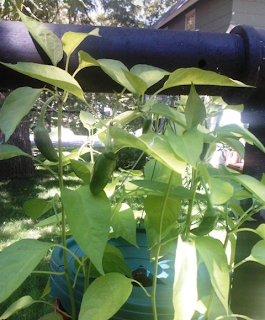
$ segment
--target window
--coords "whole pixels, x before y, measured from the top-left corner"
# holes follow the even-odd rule
[[[186,14],[185,17],[185,30],[193,31],[197,30],[195,28],[195,26],[196,11],[194,8],[193,10]]]

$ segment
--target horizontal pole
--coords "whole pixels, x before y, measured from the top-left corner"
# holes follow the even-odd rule
[[[260,62],[260,49],[257,45],[258,52],[254,52],[251,57],[256,61],[253,65],[255,77],[249,78],[247,73],[250,65],[247,39],[255,35],[255,44],[259,36],[255,28],[242,26],[240,30],[230,34],[222,33],[212,33],[166,30],[130,28],[110,27],[99,27],[101,37],[89,37],[85,39],[71,57],[69,71],[73,73],[78,65],[77,51],[84,50],[96,59],[102,58],[120,60],[129,68],[136,64],[147,64],[162,68],[170,72],[180,68],[196,67],[206,70],[214,71],[240,81],[253,85],[260,84],[256,77],[257,69],[256,64]],[[10,63],[24,62],[51,63],[42,50],[32,39],[25,26],[20,22],[0,21],[0,61]],[[76,77],[85,92],[109,92],[118,91],[122,89],[115,83],[98,68],[84,68]],[[3,66],[0,66],[0,90],[13,89],[24,85],[39,87],[44,85],[38,81],[19,74]],[[224,87],[200,86],[197,91],[201,94],[227,96],[233,102],[241,103],[258,90],[248,89],[235,89]],[[46,24],[60,39],[65,32],[89,32],[95,28],[94,26]],[[188,87],[181,87],[165,92],[172,94],[187,94]],[[63,68],[65,64],[65,56],[58,66]],[[242,30],[246,32],[247,36],[242,36]],[[150,93],[156,89],[152,88]]]

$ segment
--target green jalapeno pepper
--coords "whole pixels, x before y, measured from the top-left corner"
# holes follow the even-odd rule
[[[218,220],[218,216],[216,212],[209,209],[207,209],[200,224],[197,228],[191,230],[192,233],[197,236],[203,236],[209,234],[216,226]]]
[[[93,195],[97,195],[102,191],[109,181],[115,169],[117,156],[115,153],[111,152],[105,152],[100,155],[96,160],[91,174],[90,187],[91,192]]]
[[[144,118],[143,123],[142,132],[143,134],[147,133],[150,128],[152,121],[152,117],[150,116],[146,118]]]
[[[41,113],[38,125],[37,126],[34,130],[34,140],[36,144],[37,147],[43,156],[48,160],[53,162],[57,162],[58,160],[58,156],[55,150],[47,130],[45,127],[44,118],[46,109],[50,102],[54,100],[55,96],[53,96],[47,100],[42,107]]]
[[[37,147],[43,156],[48,160],[53,162],[57,162],[58,160],[58,156],[55,150],[51,140],[49,134],[44,125],[40,124],[38,124],[34,131],[34,140],[36,144]]]

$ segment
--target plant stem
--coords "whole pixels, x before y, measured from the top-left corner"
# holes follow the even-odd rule
[[[85,266],[85,270],[84,277],[85,275],[84,286],[84,293],[85,293],[89,285],[89,278],[90,274],[91,262],[89,258],[87,257],[86,256]]]
[[[209,319],[210,312],[212,307],[213,300],[215,291],[213,287],[212,288],[211,292],[210,294],[208,303],[207,310],[205,314],[203,319],[205,320]]]
[[[74,253],[75,252],[73,252],[65,246],[59,244],[55,244],[54,247],[59,247],[63,249],[64,250],[65,250],[70,253],[79,264],[79,265],[83,265],[83,264],[80,260]]]
[[[59,162],[59,186],[61,192],[63,188],[63,173],[62,152],[62,108],[65,101],[67,100],[68,94],[67,92],[64,92],[62,99],[59,104],[58,107],[58,140]],[[76,315],[75,304],[74,295],[71,282],[69,275],[69,271],[67,257],[67,251],[63,249],[63,258],[64,262],[65,276],[69,293],[71,304],[72,316],[72,320],[76,320]],[[66,245],[66,217],[64,207],[62,203],[62,243],[64,247],[68,247]]]
[[[194,202],[196,194],[197,186],[199,182],[199,181],[197,178],[193,184],[191,192],[191,198],[189,202],[187,217],[186,222],[185,238],[187,239],[189,235],[190,231],[191,219],[193,207]]]
[[[132,279],[130,280],[140,286],[148,297],[152,297],[151,296],[145,288],[141,283],[134,279]]]
[[[50,274],[55,275],[63,275],[66,273],[64,272],[59,272],[45,271],[33,271],[30,273],[35,274],[47,274],[52,275]]]
[[[162,237],[163,223],[164,216],[167,202],[169,196],[170,190],[172,184],[174,172],[172,170],[171,173],[167,187],[166,193],[165,194],[161,212],[159,228],[159,232],[158,236],[156,252],[155,254],[154,269],[153,282],[151,298],[152,302],[152,308],[153,312],[154,320],[157,320],[156,298],[157,277],[158,271],[158,262],[160,253]]]

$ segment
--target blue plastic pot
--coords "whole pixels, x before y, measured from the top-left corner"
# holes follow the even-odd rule
[[[133,273],[134,278],[142,282],[148,292],[151,293],[152,287],[152,279],[154,264],[150,262],[150,254],[147,245],[147,240],[145,230],[139,229],[137,233],[137,241],[139,248],[133,246],[122,238],[113,239],[108,242],[119,249],[122,253],[127,263],[130,267]],[[159,266],[157,286],[157,307],[158,317],[164,320],[173,319],[174,315],[172,300],[172,290],[174,278],[174,254],[169,254],[159,261]],[[129,298],[119,311],[115,315],[112,319],[143,319],[149,320],[153,319],[151,300],[146,295],[140,287],[134,286],[131,294]],[[65,311],[71,314],[71,306],[66,281],[64,276],[51,275],[50,279],[51,291],[50,296],[55,299],[59,299]],[[51,259],[51,270],[57,272],[64,271],[63,256],[63,250],[57,247],[53,252]],[[84,279],[83,274],[79,273],[77,277],[74,293],[77,311],[81,310],[80,309],[83,293],[83,287]],[[73,238],[67,239],[67,247],[79,257],[84,255],[83,251],[78,246]],[[74,281],[76,270],[72,256],[68,253],[69,271],[69,275],[72,282]]]

